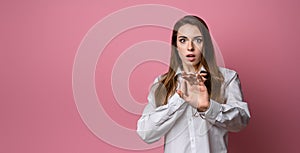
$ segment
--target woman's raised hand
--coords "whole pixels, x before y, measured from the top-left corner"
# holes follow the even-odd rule
[[[207,73],[205,72],[198,73],[196,74],[192,73],[187,73],[183,72],[182,74],[182,78],[183,78],[180,84],[180,89],[176,91],[180,96],[182,98],[187,102],[193,107],[197,109],[199,111],[206,111],[209,107],[210,104],[209,99],[209,95],[206,87],[204,83],[207,79],[206,80]]]

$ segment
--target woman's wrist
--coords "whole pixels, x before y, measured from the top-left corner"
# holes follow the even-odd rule
[[[205,105],[201,104],[203,105],[198,105],[197,110],[199,112],[204,112],[208,110],[210,106],[210,102],[209,99],[206,103],[205,101]]]

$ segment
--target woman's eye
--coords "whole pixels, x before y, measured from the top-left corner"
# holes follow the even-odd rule
[[[179,39],[179,42],[183,43],[187,40],[184,39]]]
[[[202,41],[202,39],[197,39],[195,40],[197,43],[201,43]]]

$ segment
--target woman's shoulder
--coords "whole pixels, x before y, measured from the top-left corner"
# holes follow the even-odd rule
[[[223,67],[220,66],[218,67],[221,73],[230,73],[234,74],[237,73],[235,70]]]
[[[229,81],[235,77],[239,76],[238,75],[238,73],[234,70],[227,68],[223,67],[219,67],[219,69],[223,76],[225,80],[226,81],[224,82]]]
[[[161,79],[162,75],[159,75],[155,77],[153,83],[151,84],[155,84],[158,83]]]
[[[166,74],[159,74],[161,75],[157,75],[154,79],[152,83],[152,87],[158,85],[161,81],[165,75]]]

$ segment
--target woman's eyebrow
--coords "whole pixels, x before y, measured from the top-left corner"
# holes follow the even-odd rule
[[[178,38],[187,38],[189,37],[183,36],[178,36]]]
[[[180,36],[177,37],[179,38],[187,38],[189,37],[185,36],[180,35]],[[193,39],[197,38],[201,38],[204,37],[200,35],[198,36],[193,37]]]
[[[204,37],[200,35],[198,36],[193,37],[195,38]]]

